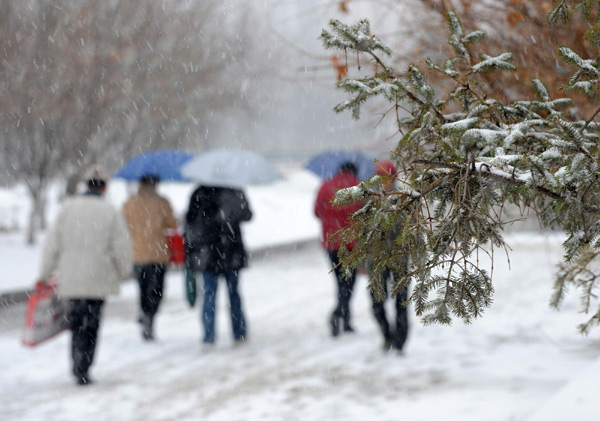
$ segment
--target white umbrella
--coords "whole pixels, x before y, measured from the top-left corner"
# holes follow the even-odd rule
[[[259,185],[273,182],[282,178],[278,170],[262,155],[253,152],[241,150],[213,150],[196,156],[181,167],[181,173],[187,179],[207,185],[222,187],[241,188],[250,185]]]

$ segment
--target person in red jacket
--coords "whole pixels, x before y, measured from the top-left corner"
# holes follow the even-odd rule
[[[356,270],[352,271],[349,277],[345,278],[339,264],[338,251],[342,246],[338,237],[333,235],[342,228],[346,227],[350,221],[350,216],[357,210],[361,208],[362,204],[358,203],[343,207],[334,207],[331,202],[337,190],[357,185],[359,181],[357,177],[357,168],[352,162],[342,164],[337,174],[331,179],[325,181],[320,188],[316,199],[314,213],[322,222],[322,244],[327,252],[333,266],[338,288],[338,301],[330,319],[331,332],[334,337],[340,333],[340,319],[343,323],[343,332],[353,332],[349,305],[356,278]],[[353,248],[353,243],[342,245],[349,249]]]

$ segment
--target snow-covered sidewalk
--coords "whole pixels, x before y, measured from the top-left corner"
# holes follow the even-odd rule
[[[454,327],[421,326],[414,316],[405,355],[381,352],[381,339],[370,311],[365,278],[359,277],[352,305],[357,333],[333,339],[329,335],[326,321],[334,302],[334,282],[324,253],[316,243],[285,253],[260,259],[242,273],[242,288],[249,324],[249,342],[241,347],[233,347],[223,288],[219,291],[217,326],[218,344],[212,352],[202,352],[198,308],[190,310],[184,302],[181,273],[169,273],[165,303],[157,320],[157,343],[142,342],[135,322],[137,289],[133,283],[126,284],[122,294],[107,304],[97,358],[91,373],[98,383],[83,389],[75,386],[69,374],[68,333],[33,350],[20,347],[18,328],[0,332],[0,404],[3,420],[39,419],[50,420],[108,419],[129,420],[399,420],[523,420],[549,402],[572,378],[592,367],[599,350],[596,332],[589,338],[580,337],[574,326],[582,317],[576,313],[577,298],[571,296],[562,312],[553,312],[547,307],[554,264],[561,257],[560,236],[512,235],[511,271],[501,258],[495,265],[496,302],[486,315],[469,327],[457,322]],[[600,410],[587,414],[590,419],[599,419]]]
[[[600,417],[600,409],[598,403],[598,384],[600,377],[600,357],[594,363],[589,365],[583,372],[576,376],[557,392],[539,406],[531,417],[527,418],[527,421],[560,421],[567,420],[590,421],[597,421]]]

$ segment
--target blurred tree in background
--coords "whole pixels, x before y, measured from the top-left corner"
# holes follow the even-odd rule
[[[556,58],[555,51],[558,46],[567,46],[583,57],[593,57],[598,49],[586,34],[590,29],[590,21],[580,13],[570,14],[569,25],[548,25],[547,17],[556,1],[550,0],[396,0],[389,1],[373,0],[382,9],[392,10],[390,4],[396,4],[394,11],[398,21],[398,27],[394,30],[388,29],[377,36],[392,48],[392,63],[397,68],[429,59],[435,60],[444,58],[451,53],[451,47],[442,41],[446,38],[446,16],[451,9],[459,16],[465,31],[484,30],[488,36],[474,48],[494,54],[504,51],[513,51],[518,65],[516,71],[505,74],[494,74],[484,75],[485,93],[509,101],[522,98],[523,92],[528,92],[531,79],[536,78],[543,82],[553,96],[562,94],[560,87],[567,82],[572,74],[570,67]],[[582,117],[594,107],[594,100],[578,95],[576,105],[568,111]],[[359,0],[339,0],[339,9],[348,13],[363,2]],[[439,88],[451,89],[444,78],[432,73],[429,77],[429,83]],[[334,70],[339,75],[339,68],[334,65]],[[376,28],[378,22],[371,22]]]
[[[557,59],[555,51],[558,46],[566,46],[583,57],[593,57],[597,52],[596,46],[586,38],[585,33],[590,28],[589,20],[580,14],[571,15],[569,25],[548,25],[547,17],[556,1],[552,0],[510,0],[494,1],[452,0],[422,0],[433,19],[424,21],[430,23],[426,32],[436,35],[437,41],[445,37],[441,31],[445,29],[444,20],[449,10],[454,10],[460,18],[466,32],[484,30],[487,36],[478,47],[492,54],[508,51],[514,52],[517,71],[505,74],[491,74],[485,77],[486,89],[489,94],[510,101],[521,99],[524,92],[528,92],[530,81],[535,78],[547,86],[552,96],[561,95],[561,87],[567,83],[572,74],[571,68],[564,62]],[[594,104],[593,100],[581,96],[569,111],[580,117],[586,115]],[[421,58],[426,58],[418,51],[431,51],[440,45],[434,45],[430,39],[420,46],[416,54]],[[446,43],[443,50],[445,55],[451,53]],[[430,24],[437,21],[437,25]]]
[[[141,3],[119,0],[99,1],[85,0],[36,0],[25,2],[0,0],[2,11],[0,19],[0,148],[5,180],[27,182],[33,204],[28,235],[29,243],[34,242],[36,229],[43,224],[45,190],[50,180],[73,173],[93,162],[103,163],[110,169],[116,169],[124,160],[142,151],[164,148],[203,150],[209,146],[208,127],[228,112],[250,112],[256,92],[251,82],[268,77],[269,62],[259,40],[262,35],[260,21],[251,2],[235,1],[225,3],[215,0],[197,2],[148,0]]]

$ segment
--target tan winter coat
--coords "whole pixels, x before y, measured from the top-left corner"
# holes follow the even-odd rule
[[[59,295],[67,298],[104,299],[107,295],[118,294],[122,280],[127,279],[131,273],[131,245],[126,226],[122,216],[115,208],[98,195],[86,195],[67,199],[46,238],[42,258],[41,279],[46,279],[57,270]]]
[[[164,198],[158,195],[152,186],[141,185],[138,193],[130,198],[123,206],[123,213],[131,236],[133,248],[133,264],[162,263],[168,263],[170,256],[166,236],[166,230],[177,228],[177,222],[169,202]]]

